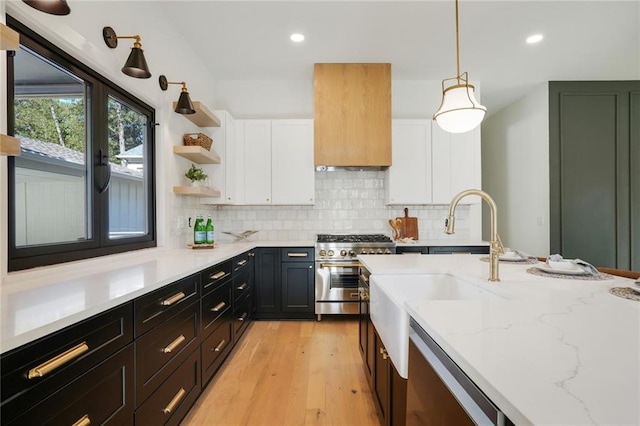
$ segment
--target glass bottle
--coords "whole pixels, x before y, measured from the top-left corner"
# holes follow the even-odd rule
[[[214,245],[214,227],[212,221],[211,215],[209,213],[205,228],[206,232],[206,244]]]
[[[198,215],[194,227],[194,244],[198,245],[206,243],[206,234],[204,221],[202,215]]]

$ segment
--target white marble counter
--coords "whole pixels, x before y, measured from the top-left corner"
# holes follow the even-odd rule
[[[488,283],[489,264],[476,255],[426,256],[362,256],[361,260],[377,279],[391,283],[417,279],[406,274],[450,274],[503,297],[481,300],[412,300],[405,302],[406,310],[505,414],[517,424],[566,425],[603,424],[616,425],[640,425],[640,303],[619,298],[608,293],[609,287],[629,285],[632,281],[618,277],[604,281],[591,281],[538,277],[525,272],[531,265],[500,264],[501,283]],[[372,299],[372,318],[375,324],[374,304]]]
[[[11,273],[3,279],[0,289],[0,354],[70,325],[133,299],[156,289],[233,257],[256,247],[313,247],[315,243],[310,241],[261,241],[225,244],[212,250],[200,250],[155,248],[130,252],[99,258]]]

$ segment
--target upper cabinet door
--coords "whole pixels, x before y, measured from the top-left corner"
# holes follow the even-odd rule
[[[256,205],[263,204],[271,204],[271,120],[244,120],[244,175],[245,179],[244,204]]]
[[[314,71],[315,115],[315,166],[391,166],[391,64],[380,64],[315,64]]]
[[[385,179],[386,203],[402,205],[413,204],[430,204],[432,199],[432,192],[431,159],[432,155],[431,136],[431,120],[393,120],[392,128],[393,150],[393,164],[386,172]]]
[[[481,189],[481,160],[480,127],[466,133],[458,134],[452,134],[444,131],[435,123],[432,127],[432,154],[433,204],[449,204],[454,195],[465,189]],[[460,204],[477,204],[481,201],[479,197],[466,197],[461,200]]]
[[[315,183],[313,139],[313,120],[306,119],[298,120],[273,120],[271,125],[272,173],[272,204],[314,205],[315,193]]]

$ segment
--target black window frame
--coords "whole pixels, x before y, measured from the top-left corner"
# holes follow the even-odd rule
[[[21,247],[16,247],[15,216],[15,157],[8,157],[8,271],[16,271],[41,266],[51,265],[153,247],[157,247],[156,201],[155,109],[150,106],[53,44],[10,16],[7,16],[7,25],[20,33],[20,44],[59,65],[80,77],[92,87],[87,109],[90,113],[87,122],[87,140],[86,153],[88,174],[87,178],[90,183],[91,199],[87,204],[89,210],[87,216],[92,237],[85,241],[60,243]],[[100,194],[99,187],[105,184],[106,168],[97,166],[99,159],[98,154],[100,150],[108,152],[107,122],[108,118],[107,108],[109,96],[127,103],[149,118],[147,138],[145,145],[145,156],[148,160],[145,165],[145,190],[148,195],[147,202],[147,234],[135,237],[110,239],[108,218],[109,198],[109,190]],[[7,122],[8,134],[13,136],[15,127],[13,55],[9,52],[7,56]]]

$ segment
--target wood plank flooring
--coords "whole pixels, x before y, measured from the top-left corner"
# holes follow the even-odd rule
[[[182,425],[218,425],[222,426],[257,425],[271,426],[290,425],[310,425],[379,426],[380,422],[366,378],[358,348],[358,319],[325,317],[320,321],[256,321],[251,324],[239,343],[183,421]]]

